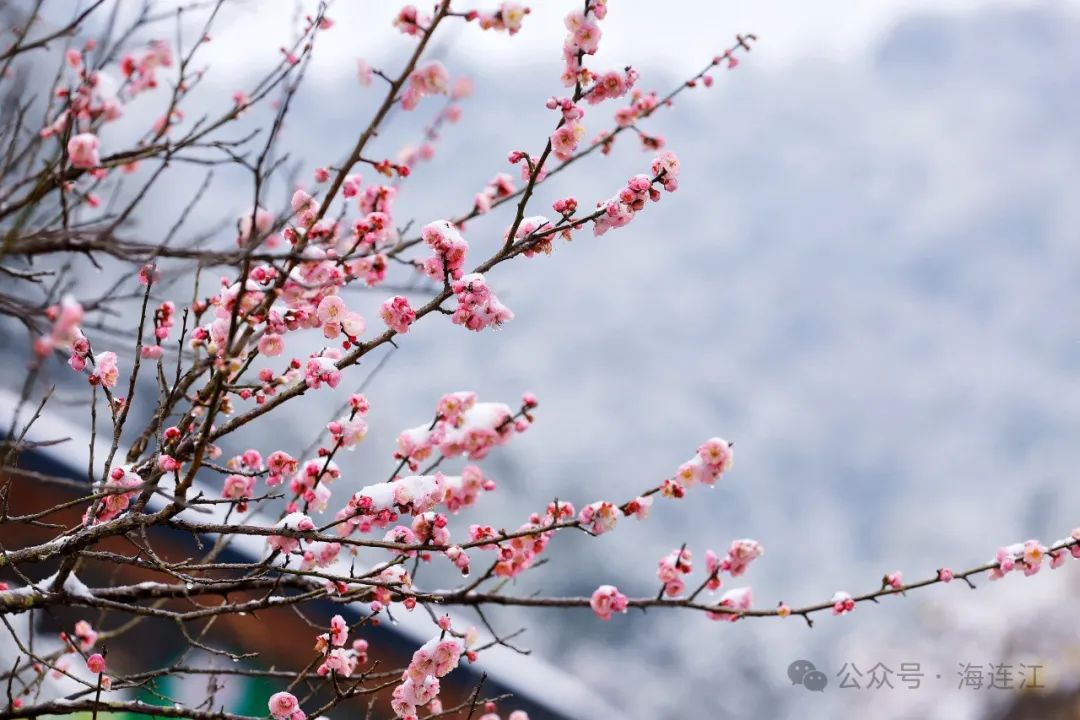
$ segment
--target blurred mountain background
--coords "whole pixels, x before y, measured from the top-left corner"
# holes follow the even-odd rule
[[[428,421],[439,395],[460,388],[512,403],[527,389],[539,397],[538,423],[483,464],[502,489],[482,500],[483,521],[514,528],[555,496],[580,505],[598,499],[623,500],[667,477],[709,435],[736,440],[736,468],[713,490],[697,488],[682,502],[657,501],[650,522],[623,521],[616,533],[599,538],[559,537],[548,550],[553,562],[519,580],[516,591],[583,594],[608,581],[634,596],[656,592],[656,561],[685,542],[702,566],[705,548],[724,551],[733,538],[755,537],[767,550],[745,578],[761,607],[824,601],[839,589],[864,593],[897,568],[911,580],[988,561],[998,546],[1037,537],[1049,544],[1080,523],[1080,326],[1080,202],[1080,8],[1070,1],[1025,4],[976,4],[951,12],[914,10],[848,53],[814,52],[810,43],[777,61],[768,34],[735,72],[718,72],[716,87],[691,91],[648,123],[683,160],[680,188],[619,231],[557,244],[554,254],[500,266],[488,279],[517,317],[501,330],[474,336],[435,317],[408,334],[370,385],[373,429],[366,444],[345,459],[335,499],[386,476],[396,432]],[[631,718],[717,717],[1048,718],[1080,708],[1080,570],[1069,565],[1028,578],[1012,576],[972,593],[958,581],[807,626],[798,618],[718,624],[693,615],[651,612],[600,623],[588,612],[491,612],[501,630],[528,625],[522,644],[583,678]],[[464,26],[455,41],[435,48],[453,72],[476,77],[477,93],[465,102],[463,125],[446,127],[434,160],[417,167],[396,200],[396,220],[425,222],[462,213],[490,176],[507,170],[506,151],[538,148],[553,125],[543,99],[560,93],[558,44],[517,64],[462,50],[479,31]],[[357,55],[389,69],[408,43],[382,40],[374,57],[362,43],[310,78],[284,135],[302,180],[346,154],[379,93],[358,86],[351,72]],[[646,61],[606,55],[597,68],[635,63],[643,87],[667,92],[747,27],[717,26],[713,45],[679,45],[677,17],[641,38]],[[553,198],[574,194],[585,205],[608,197],[653,157],[624,134],[609,158],[591,158],[542,188],[531,207],[544,214]],[[196,101],[220,109],[240,83],[274,60],[274,46],[247,52],[253,8],[241,6],[214,44],[227,79],[210,74]],[[289,413],[258,424],[262,449],[300,450],[332,415],[338,400],[328,392],[311,392]],[[196,221],[203,228],[222,222],[220,246],[232,243],[231,223],[252,201],[242,176],[218,173]],[[130,236],[153,242],[202,180],[203,168],[183,167],[175,175],[188,180],[157,190]],[[1040,692],[958,689],[962,665],[1039,665]],[[926,675],[919,689],[839,689],[844,662],[865,670],[918,662]],[[438,103],[430,100],[378,139],[377,157],[414,142]],[[505,208],[466,227],[474,259],[496,249],[508,220]],[[790,686],[785,669],[796,659],[810,659],[831,678],[822,694]],[[610,124],[610,107],[587,108],[588,139]],[[356,296],[355,305],[377,326],[378,293]],[[614,2],[609,17],[656,12]],[[109,264],[87,287],[111,285],[116,269]],[[143,115],[133,109],[123,123],[145,128],[153,102]],[[6,328],[6,344],[24,348],[21,331]],[[385,23],[358,29],[381,38],[391,32]],[[122,144],[123,126],[102,136]],[[342,384],[359,385],[364,369]]]

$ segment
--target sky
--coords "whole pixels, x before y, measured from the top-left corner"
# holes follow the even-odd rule
[[[1076,0],[820,0],[810,3],[793,0],[756,0],[752,2],[676,2],[672,11],[651,0],[615,0],[604,24],[604,36],[598,61],[662,66],[680,76],[697,70],[720,44],[725,45],[735,33],[756,33],[764,44],[753,62],[764,68],[784,67],[811,59],[849,59],[871,48],[900,18],[923,13],[953,15],[987,7],[1077,7]],[[530,4],[531,14],[520,34],[511,40],[499,33],[458,33],[445,51],[492,69],[531,66],[557,57],[564,33],[562,19],[573,2],[544,0]],[[325,79],[353,71],[352,61],[359,56],[374,60],[403,43],[397,34],[383,31],[399,4],[380,0],[337,0],[327,13],[342,25],[343,32],[325,35],[324,48],[315,62]],[[228,16],[239,19],[215,34],[217,41],[206,57],[222,60],[226,71],[242,72],[250,64],[243,61],[287,41],[290,30],[281,20],[289,14],[264,12],[258,3],[228,10]],[[283,6],[293,6],[288,0],[270,0]],[[307,2],[301,5],[310,13],[315,3]]]

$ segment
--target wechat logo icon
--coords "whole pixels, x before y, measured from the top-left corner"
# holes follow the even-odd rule
[[[822,672],[817,670],[814,664],[807,660],[796,660],[789,665],[787,673],[788,677],[793,685],[801,685],[808,690],[814,692],[823,692],[828,683],[827,676]]]

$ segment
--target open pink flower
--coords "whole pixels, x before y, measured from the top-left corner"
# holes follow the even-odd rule
[[[620,593],[616,587],[611,585],[601,585],[593,593],[590,600],[590,606],[596,615],[603,620],[609,621],[614,613],[619,612],[625,613],[628,605],[628,600],[626,596]]]
[[[90,623],[84,620],[80,620],[75,624],[74,633],[79,642],[80,650],[87,651],[97,643],[98,633],[94,631]]]
[[[99,353],[96,359],[96,366],[95,371],[91,376],[91,382],[99,382],[104,388],[112,388],[116,386],[119,377],[119,373],[116,353],[109,351]]]
[[[299,709],[298,699],[290,693],[286,692],[278,692],[271,696],[268,703],[269,710],[272,716],[278,720],[284,720],[289,717]]]
[[[92,133],[80,133],[70,138],[67,147],[68,154],[71,164],[77,168],[94,168],[100,164],[99,150],[100,144],[99,138]]]

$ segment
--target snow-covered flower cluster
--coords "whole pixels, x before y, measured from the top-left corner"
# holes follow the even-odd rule
[[[315,530],[315,523],[306,515],[297,511],[288,514],[276,524],[275,528],[299,532],[310,532]],[[267,545],[273,551],[287,553],[291,553],[300,547],[300,539],[290,535],[269,535],[267,539]]]
[[[402,296],[395,296],[385,300],[380,309],[380,316],[389,328],[398,333],[406,333],[417,317],[416,313],[410,305],[408,299]]]
[[[459,392],[444,396],[437,409],[437,420],[430,426],[421,426],[402,432],[398,437],[394,458],[407,461],[411,467],[416,467],[436,450],[446,457],[450,458],[465,454],[470,460],[481,460],[495,447],[506,443],[514,434],[526,431],[531,421],[526,414],[516,417],[508,405],[502,403],[480,402],[474,392]],[[523,407],[529,403],[523,399]]]
[[[464,640],[453,637],[438,636],[430,640],[415,652],[402,677],[402,682],[393,689],[391,708],[402,718],[417,718],[418,707],[428,705],[437,699],[440,691],[439,678],[443,677],[457,667],[461,656],[466,652]]]
[[[480,331],[488,327],[498,327],[514,318],[513,312],[499,301],[498,297],[490,290],[483,275],[479,273],[471,273],[453,282],[451,286],[459,305],[453,313],[451,318],[454,324],[461,325],[472,331]]]
[[[1021,543],[1017,543],[999,548],[994,559],[996,566],[989,573],[990,580],[997,580],[1014,571],[1021,570],[1025,576],[1031,576],[1039,572],[1045,560],[1049,559],[1051,570],[1061,566],[1070,553],[1074,558],[1080,559],[1080,529],[1076,529],[1070,538],[1060,540],[1054,544],[1056,549],[1051,550],[1034,538]]]
[[[743,616],[739,613],[752,609],[752,589],[748,587],[741,587],[729,590],[722,596],[716,606],[723,611],[709,612],[705,613],[709,619],[720,621],[735,622]]]
[[[425,275],[441,282],[461,279],[466,255],[469,246],[458,230],[448,221],[440,220],[428,224],[421,230],[421,236],[434,253],[422,263],[421,269]]]
[[[590,600],[590,607],[599,618],[606,621],[610,620],[614,613],[626,613],[628,605],[628,598],[612,585],[600,585],[593,593]]]

